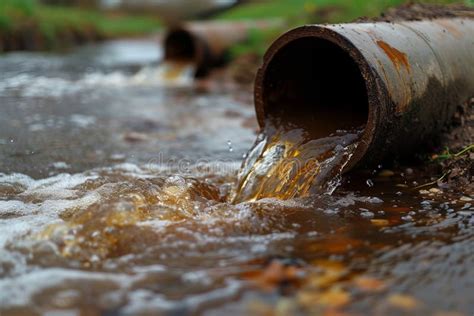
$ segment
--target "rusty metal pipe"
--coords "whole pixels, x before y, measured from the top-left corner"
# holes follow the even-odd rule
[[[272,118],[306,128],[313,137],[322,137],[338,129],[353,129],[360,126],[364,129],[359,146],[346,167],[345,171],[357,166],[374,163],[392,155],[407,155],[417,150],[420,145],[431,143],[451,118],[457,106],[474,95],[474,19],[466,18],[441,19],[390,23],[385,22],[330,25],[308,25],[289,31],[274,42],[265,55],[264,62],[257,75],[255,86],[256,113],[260,125],[264,126],[267,119]]]
[[[239,22],[191,22],[170,29],[164,37],[164,59],[170,61],[184,61],[196,64],[196,76],[201,76],[206,74],[210,69],[222,65],[225,61],[226,54],[231,47],[246,40],[253,29],[267,29],[279,24],[277,21],[272,21],[252,22],[243,21]]]

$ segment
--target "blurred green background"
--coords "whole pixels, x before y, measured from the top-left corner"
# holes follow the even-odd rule
[[[99,7],[100,0],[34,0],[0,0],[0,51],[23,50],[61,49],[69,46],[108,38],[143,35],[155,31],[161,27],[159,15],[155,10],[130,11],[125,9],[103,10]],[[285,21],[284,28],[306,23],[341,22],[353,20],[361,16],[377,16],[389,7],[403,4],[405,0],[284,0],[256,1],[246,0],[226,11],[211,15],[211,19],[223,20],[260,19],[278,18]],[[239,55],[249,52],[262,54],[269,42],[273,40],[275,36],[285,30],[276,29],[263,32],[255,30],[248,41],[234,48],[233,55]],[[428,2],[446,4],[460,1],[444,0]],[[474,0],[465,0],[462,4],[473,5]]]

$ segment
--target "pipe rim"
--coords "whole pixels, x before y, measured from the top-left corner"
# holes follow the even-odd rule
[[[204,57],[204,49],[202,41],[198,35],[194,32],[185,26],[175,26],[167,31],[164,37],[163,44],[164,42],[165,57],[164,55],[165,60],[173,60],[173,57],[166,55],[167,44],[170,37],[178,33],[182,33],[187,35],[191,39],[194,50],[194,54],[190,61],[198,67],[203,63]]]
[[[383,94],[380,90],[377,82],[379,82],[378,77],[363,54],[348,38],[334,30],[326,26],[316,25],[306,25],[294,29],[287,32],[274,41],[265,54],[263,59],[263,63],[259,69],[255,80],[254,91],[255,109],[258,122],[260,127],[263,128],[265,124],[265,103],[264,98],[265,92],[265,88],[264,84],[266,71],[269,66],[278,52],[286,46],[299,39],[306,38],[314,38],[328,41],[336,45],[346,53],[347,53],[359,69],[361,75],[365,82],[366,91],[368,99],[368,113],[367,122],[356,150],[342,170],[343,174],[344,173],[355,167],[358,163],[362,161],[373,142],[375,135],[377,123],[379,119]]]

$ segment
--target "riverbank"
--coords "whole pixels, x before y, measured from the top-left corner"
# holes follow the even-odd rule
[[[152,16],[132,15],[121,13],[108,13],[95,10],[69,7],[50,6],[41,4],[34,0],[2,0],[0,4],[0,52],[19,50],[35,51],[40,50],[61,50],[76,45],[111,38],[137,36],[150,33],[159,28],[160,24],[158,20]]]
[[[219,14],[215,19],[226,20],[249,20],[272,19],[280,19],[285,22],[281,24],[278,28],[271,30],[255,30],[251,35],[248,41],[237,46],[232,49],[232,53],[233,57],[238,57],[242,55],[251,54],[262,57],[267,47],[280,35],[288,29],[307,24],[341,23],[364,19],[369,19],[382,16],[384,12],[390,12],[391,8],[398,7],[411,2],[415,4],[419,3],[438,4],[442,5],[459,4],[470,6],[474,6],[474,0],[417,0],[413,1],[399,0],[368,1],[362,0],[348,1],[344,0],[282,0],[278,1],[270,1],[262,2],[258,1],[245,3],[230,10]]]

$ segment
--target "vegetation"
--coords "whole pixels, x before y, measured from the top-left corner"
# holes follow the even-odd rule
[[[445,149],[442,153],[433,155],[431,158],[435,161],[442,161],[457,158],[467,153],[469,153],[474,150],[474,144],[470,144],[470,145],[464,147],[463,149],[456,153],[452,153],[449,148],[445,148]]]
[[[0,0],[0,50],[23,49],[36,49],[57,48],[66,45],[108,37],[129,36],[137,35],[151,32],[159,27],[159,22],[153,16],[134,16],[117,13],[106,13],[91,9],[43,5],[36,0]]]
[[[376,16],[389,7],[400,5],[408,1],[404,0],[341,0],[277,0],[273,1],[262,1],[252,2],[239,6],[232,10],[223,13],[218,17],[221,19],[260,19],[265,18],[296,17],[304,18],[309,16],[319,10],[324,13],[329,11],[328,17],[330,18],[330,22],[338,23],[353,20],[361,16]],[[459,0],[427,0],[418,2],[445,4],[459,2]],[[464,0],[465,4],[469,5],[473,3],[473,0]]]
[[[268,19],[282,19],[286,24],[286,28],[307,23],[335,23],[351,21],[361,16],[372,17],[379,15],[389,7],[401,5],[407,0],[298,0],[273,0],[271,1],[262,1],[250,2],[237,7],[232,10],[220,14],[216,19],[225,20]],[[256,53],[261,55],[265,52],[262,48],[266,47],[280,34],[285,30],[280,29],[275,30],[255,31],[247,42],[236,47],[233,51],[233,55],[236,56],[248,53]],[[424,2],[444,4],[459,2],[459,0],[425,0]],[[468,5],[474,5],[474,0],[465,0],[464,3]]]

